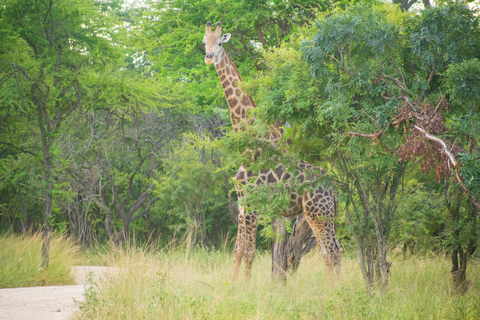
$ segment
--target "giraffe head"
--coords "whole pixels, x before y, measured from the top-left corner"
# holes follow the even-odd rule
[[[212,22],[208,22],[206,28],[205,37],[204,35],[203,43],[205,47],[206,52],[205,59],[206,64],[216,64],[220,62],[224,51],[222,47],[223,43],[228,42],[232,34],[224,34],[222,37],[221,30],[221,23],[217,21],[217,26],[214,32],[212,30]]]

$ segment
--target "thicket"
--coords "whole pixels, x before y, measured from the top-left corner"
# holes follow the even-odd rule
[[[365,284],[386,287],[390,270],[388,251],[400,245],[405,253],[441,252],[450,255],[458,291],[467,290],[466,266],[477,250],[479,229],[480,140],[480,33],[478,12],[463,3],[443,4],[413,14],[388,4],[316,1],[306,0],[293,3],[282,1],[154,1],[130,6],[120,1],[30,1],[2,0],[0,16],[0,232],[27,233],[29,229],[44,230],[44,260],[48,262],[49,231],[66,232],[84,247],[110,240],[122,244],[129,236],[145,242],[152,237],[167,243],[173,237],[188,234],[189,246],[215,247],[236,233],[236,199],[231,179],[239,163],[247,163],[244,150],[260,144],[289,166],[300,158],[325,168],[339,195],[338,235],[345,249],[357,251]],[[220,21],[233,38],[226,46],[258,106],[256,129],[273,122],[284,124],[284,139],[279,146],[269,146],[250,135],[228,134],[230,125],[222,88],[213,68],[204,65],[202,40],[205,22]],[[268,249],[272,214],[265,218],[258,247]],[[260,202],[266,211],[281,204]],[[291,231],[287,220],[286,235]],[[411,3],[401,4],[407,10]]]

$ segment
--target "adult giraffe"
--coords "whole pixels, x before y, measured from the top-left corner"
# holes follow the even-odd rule
[[[333,281],[335,272],[340,278],[342,249],[336,236],[334,220],[337,215],[334,196],[331,188],[325,191],[322,187],[318,187],[302,194],[291,193],[291,200],[289,208],[281,214],[285,216],[296,216],[303,212],[317,240],[326,265],[330,280]],[[242,79],[237,69],[228,55],[222,45],[230,40],[231,34],[221,34],[221,22],[217,23],[216,31],[212,31],[212,23],[208,21],[203,41],[206,51],[205,60],[206,64],[214,64],[227,100],[233,128],[235,132],[242,130],[244,125],[253,122],[253,118],[247,114],[249,110],[256,107],[253,99],[238,87]],[[254,212],[247,212],[244,207],[239,207],[238,224],[238,230],[234,253],[234,260],[232,276],[233,280],[237,277],[241,262],[243,256],[245,265],[245,277],[249,279],[255,252],[255,245],[258,220],[258,214]],[[233,177],[239,184],[245,184],[254,179],[257,184],[274,183],[291,179],[291,174],[282,170],[282,166],[278,165],[275,169],[262,170],[258,173],[254,173],[242,165]],[[272,125],[268,138],[274,141],[279,139],[282,134]],[[312,169],[311,165],[303,161],[299,163],[299,168]],[[303,182],[305,180],[304,175],[300,174],[296,178]],[[321,173],[327,174],[322,168]]]

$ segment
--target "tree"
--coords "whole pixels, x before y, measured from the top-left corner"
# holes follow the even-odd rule
[[[450,174],[462,153],[472,160],[478,151],[478,116],[476,80],[475,72],[452,74],[463,63],[474,64],[479,51],[478,20],[474,12],[462,4],[449,4],[426,10],[419,15],[412,16],[388,5],[356,5],[319,20],[314,29],[304,31],[309,40],[299,43],[286,44],[279,50],[265,56],[271,69],[250,85],[264,119],[270,122],[277,117],[291,125],[286,136],[295,150],[324,159],[329,158],[336,176],[334,180],[340,189],[346,219],[356,243],[366,285],[372,286],[375,273],[382,289],[388,282],[389,264],[386,258],[391,222],[395,218],[396,198],[408,159],[420,159],[420,166],[425,170],[434,168],[439,177],[453,176],[471,204],[476,207],[478,201],[462,177],[462,169],[473,184],[477,183],[476,167],[467,166]],[[468,97],[468,102],[458,99],[460,92]],[[455,140],[455,152],[450,152]]]
[[[12,1],[4,3],[0,22],[2,31],[1,37],[2,49],[2,65],[0,66],[2,83],[2,103],[10,112],[10,116],[20,116],[36,122],[41,144],[44,191],[44,226],[43,267],[48,266],[48,254],[54,196],[55,161],[58,150],[56,143],[70,114],[76,109],[82,107],[82,90],[85,73],[93,67],[101,69],[106,62],[116,58],[117,53],[106,33],[110,26],[109,22],[92,1],[71,2],[67,1],[59,3],[45,0],[32,2]]]

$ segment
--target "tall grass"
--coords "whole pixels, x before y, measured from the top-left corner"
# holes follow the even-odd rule
[[[230,280],[232,257],[230,252],[199,249],[193,252],[180,248],[159,251],[152,248],[128,246],[124,249],[112,250],[103,256],[105,264],[118,267],[114,273],[96,286],[92,286],[88,291],[78,319],[477,319],[480,314],[480,284],[479,261],[472,261],[469,268],[472,284],[467,294],[463,296],[453,294],[448,261],[441,257],[412,257],[405,261],[398,257],[393,259],[392,276],[387,292],[370,294],[366,291],[356,259],[346,257],[343,261],[343,281],[332,285],[328,282],[320,253],[314,252],[303,258],[297,273],[289,276],[286,285],[271,280],[271,259],[268,253],[257,254],[249,283],[244,283],[242,276],[234,284]]]
[[[75,284],[73,275],[71,273],[71,266],[75,264],[79,261],[79,247],[74,244],[72,240],[64,236],[52,236],[50,251],[50,258],[49,267],[45,270],[40,269],[42,256],[41,250],[42,244],[42,237],[40,233],[35,233],[24,236],[13,235],[9,233],[0,237],[0,288],[25,287],[33,286],[62,285]]]

